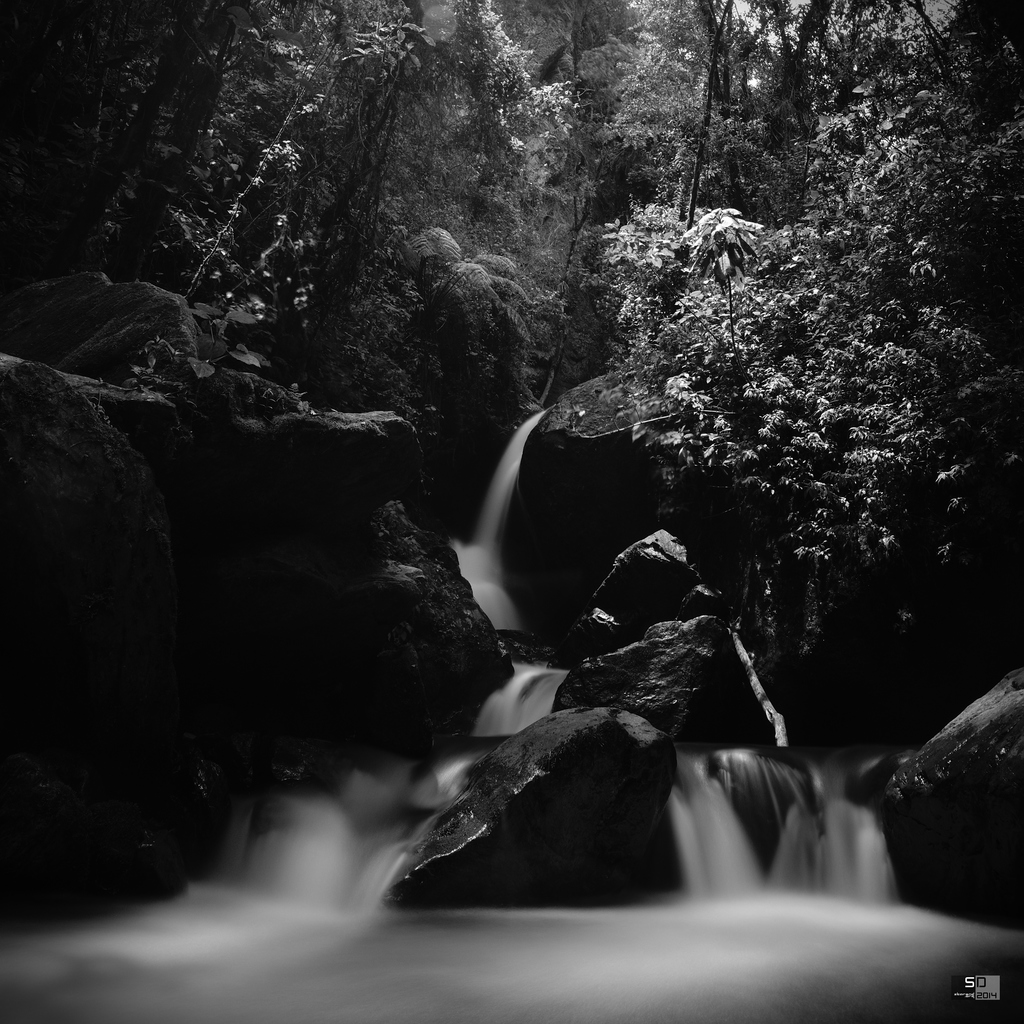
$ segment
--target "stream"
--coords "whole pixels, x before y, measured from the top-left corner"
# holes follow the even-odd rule
[[[563,672],[526,664],[482,709],[473,736],[442,739],[424,764],[384,754],[358,759],[331,795],[277,795],[237,803],[216,874],[171,902],[147,905],[51,900],[9,906],[0,926],[0,1019],[6,1024],[342,1024],[588,1022],[925,1022],[1024,1019],[1024,930],[998,922],[955,917],[901,904],[871,799],[857,784],[894,751],[867,747],[843,751],[683,745],[665,822],[678,876],[611,906],[517,910],[418,911],[391,907],[381,898],[402,870],[409,845],[463,788],[472,765],[499,741],[547,714]],[[494,480],[476,535],[456,549],[479,602],[498,626],[517,627],[523,620],[503,580],[500,546],[523,446],[536,417],[515,436]],[[950,997],[953,975],[999,975],[1002,998],[984,1007]]]

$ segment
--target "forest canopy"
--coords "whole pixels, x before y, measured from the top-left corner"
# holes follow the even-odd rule
[[[530,405],[565,390],[565,351],[583,345],[582,368],[615,368],[627,386],[622,415],[661,464],[666,512],[698,505],[704,515],[738,514],[763,566],[797,561],[818,575],[904,558],[961,562],[1019,552],[1024,504],[1024,375],[1021,316],[1024,198],[1023,13],[993,0],[459,0],[447,4],[372,0],[255,0],[237,5],[198,0],[14,0],[0,15],[0,193],[5,211],[0,263],[3,290],[79,270],[103,270],[113,281],[147,280],[186,296],[203,331],[203,349],[189,360],[155,338],[136,362],[135,381],[156,385],[182,367],[201,378],[221,365],[246,366],[337,408],[392,407],[412,420],[438,466],[476,424],[503,430]]]

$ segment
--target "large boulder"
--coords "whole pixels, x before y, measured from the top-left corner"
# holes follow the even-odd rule
[[[417,665],[434,730],[441,733],[469,733],[486,698],[512,676],[512,663],[490,621],[475,602],[471,587],[461,574],[457,556],[443,533],[417,525],[399,502],[391,502],[376,513],[372,521],[381,554],[415,571],[422,597],[407,617],[404,633]]]
[[[424,598],[419,569],[376,557],[361,544],[332,542],[312,536],[297,535],[207,552],[203,558],[192,552],[182,562],[181,584],[183,599],[178,656],[186,721],[193,730],[251,730],[380,742],[420,756],[430,747],[430,727],[421,685],[393,679],[382,693],[375,660],[388,643],[390,634]]]
[[[1024,914],[1024,669],[1019,669],[1006,676],[986,694],[975,701],[897,770],[885,789],[882,806],[885,835],[903,894],[914,901],[969,913]]]
[[[614,709],[575,709],[547,717],[506,740],[480,760],[471,771],[469,787],[441,816],[413,853],[413,864],[389,894],[394,901],[416,905],[535,905],[611,896],[628,884],[639,867],[670,792],[675,770],[675,750],[669,738],[636,716]]]
[[[45,759],[17,753],[0,762],[0,889],[98,892],[113,896],[162,897],[174,895],[185,887],[185,868],[175,836],[145,818],[137,805],[125,801],[105,800],[89,805]]]
[[[30,284],[0,299],[0,351],[46,364],[71,373],[91,373],[120,362],[158,337],[182,353],[195,355],[198,331],[185,299],[146,282],[112,284],[103,273],[85,273]]]
[[[90,870],[91,823],[88,812],[76,792],[36,759],[24,754],[8,756],[0,765],[0,888],[24,888],[81,889],[87,882]]]
[[[652,532],[656,525],[650,462],[642,446],[633,442],[630,418],[631,398],[615,377],[609,376],[591,380],[565,393],[543,417],[527,439],[520,468],[519,489],[543,570],[570,574],[570,599],[580,608],[603,578],[616,556],[633,541]]]
[[[164,455],[149,452],[177,530],[202,538],[211,534],[211,514],[233,537],[241,533],[266,535],[311,530],[331,536],[368,520],[375,509],[399,495],[417,480],[422,458],[413,426],[392,412],[343,413],[311,410],[299,395],[253,374],[222,369],[196,383],[190,398],[193,409],[188,432],[174,449]]]
[[[651,625],[674,618],[684,598],[699,582],[699,573],[688,563],[686,549],[666,531],[660,530],[632,544],[616,557],[611,570],[595,592],[587,608],[576,621],[556,651],[553,663],[561,667],[572,667],[587,658],[604,654],[640,640]]]
[[[641,716],[678,741],[734,743],[775,743],[773,729],[747,681],[746,672],[734,646],[729,628],[718,618],[703,616],[685,622],[673,621],[658,623],[648,629],[642,640],[606,655],[585,661],[571,670],[555,695],[554,710],[588,707],[616,707]]]
[[[419,758],[430,750],[432,732],[469,733],[484,699],[512,675],[512,667],[491,624],[473,601],[471,589],[459,573],[456,556],[443,536],[414,524],[400,503],[394,502],[377,511],[368,527],[350,528],[346,537],[324,537],[313,532],[201,554],[191,551],[180,569],[183,601],[178,659],[189,726],[202,733],[248,730],[369,743]]]
[[[147,463],[63,375],[38,363],[0,359],[0,532],[6,540],[0,549],[0,619],[13,647],[3,669],[0,749],[30,748],[45,742],[156,770],[169,762],[177,724],[177,685],[172,661],[176,626],[176,589],[164,503]]]

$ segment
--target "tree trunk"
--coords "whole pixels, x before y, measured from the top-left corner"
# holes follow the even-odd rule
[[[732,6],[732,0],[727,0],[719,21],[712,45],[705,108],[700,139],[696,156],[686,218],[687,230],[693,226],[700,177],[705,157],[710,126],[718,54],[727,18]],[[684,216],[681,208],[680,219]]]
[[[80,260],[83,247],[101,221],[126,174],[139,164],[144,155],[162,106],[170,100],[188,62],[188,53],[198,0],[192,0],[180,11],[174,34],[160,57],[153,82],[143,97],[133,120],[115,141],[87,183],[81,204],[58,237],[45,269],[47,276],[61,276],[71,271]]]
[[[157,233],[164,220],[171,197],[185,186],[189,167],[200,137],[212,120],[223,82],[223,67],[233,30],[229,27],[220,47],[220,52],[215,62],[207,59],[205,54],[199,54],[183,77],[179,90],[178,111],[166,142],[179,152],[169,152],[148,177],[139,182],[128,222],[123,226],[118,246],[106,268],[107,275],[114,281],[131,281],[137,279]]]

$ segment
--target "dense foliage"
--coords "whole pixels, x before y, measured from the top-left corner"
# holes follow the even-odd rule
[[[187,364],[201,377],[227,361],[273,377],[337,408],[389,405],[414,420],[433,466],[455,462],[489,431],[497,436],[565,376],[565,354],[584,332],[591,370],[613,353],[634,397],[628,414],[663,465],[665,514],[740,512],[751,559],[763,567],[797,561],[813,577],[836,580],[896,558],[960,560],[994,556],[1020,544],[1024,427],[1020,281],[1024,234],[1024,116],[1021,104],[1021,17],[985,0],[934,3],[917,0],[525,0],[454,0],[450,5],[389,0],[252,0],[246,3],[81,0],[22,1],[0,14],[0,190],[5,208],[0,270],[3,289],[77,269],[103,269],[115,280],[147,279],[188,296],[206,339]],[[139,379],[153,382],[164,363],[186,359],[154,341],[139,358]]]

